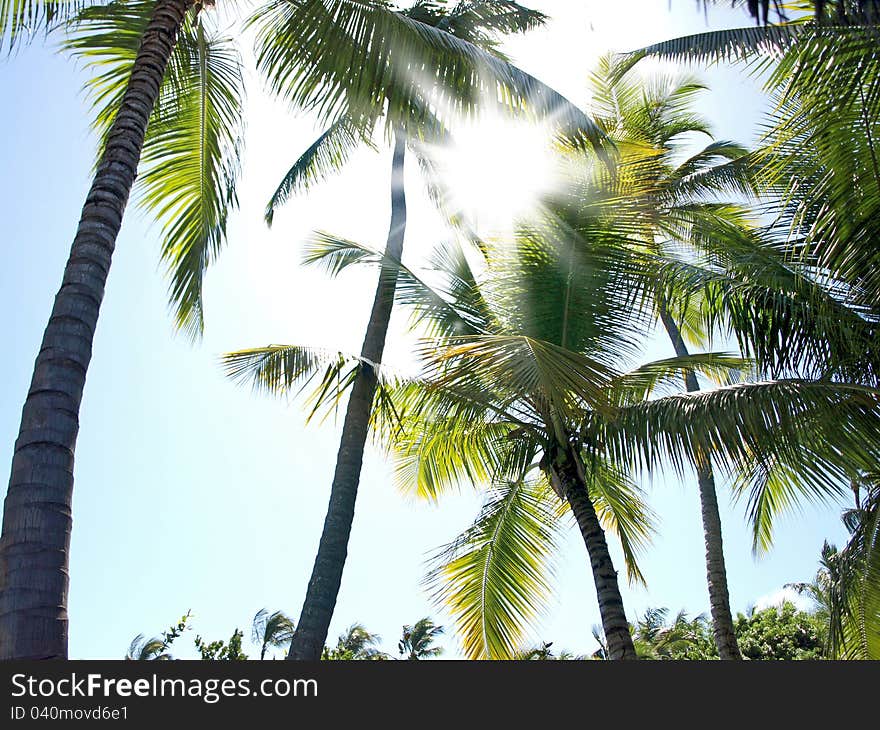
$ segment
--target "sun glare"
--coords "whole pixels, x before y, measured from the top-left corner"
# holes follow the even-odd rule
[[[442,172],[448,196],[446,202],[451,211],[464,217],[484,237],[503,234],[512,231],[517,221],[530,216],[536,211],[541,197],[553,189],[554,179],[552,136],[548,129],[522,122],[500,119],[484,119],[454,132],[455,144],[441,152]]]

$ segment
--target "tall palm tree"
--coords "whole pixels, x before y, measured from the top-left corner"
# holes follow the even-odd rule
[[[361,623],[354,623],[346,629],[344,633],[339,636],[336,647],[332,649],[325,648],[322,652],[322,659],[329,660],[365,660],[370,661],[388,659],[387,655],[377,648],[381,639],[379,635],[371,633]]]
[[[252,623],[252,639],[254,643],[260,646],[260,660],[264,659],[269,648],[279,648],[287,646],[293,637],[295,627],[293,621],[279,610],[271,614],[264,608],[255,614]]]
[[[420,660],[439,656],[443,651],[442,647],[433,646],[436,639],[444,633],[444,627],[435,624],[431,619],[426,617],[419,620],[413,625],[404,625],[402,631],[402,637],[398,644],[399,655],[406,660]]]
[[[710,166],[718,161],[729,162],[745,156],[745,150],[732,142],[714,142],[679,162],[681,141],[694,134],[710,135],[709,126],[693,111],[693,95],[706,88],[692,78],[641,80],[616,74],[613,58],[604,57],[592,79],[594,106],[597,119],[615,140],[629,149],[621,165],[636,166],[635,185],[622,185],[622,195],[643,195],[647,198],[641,218],[644,227],[643,238],[646,244],[656,244],[669,237],[670,230],[696,214],[711,226],[713,215],[719,218],[717,223],[727,227],[739,223],[725,215],[716,202],[707,203],[701,212],[700,203],[727,192],[732,182],[748,189],[748,173],[741,166],[729,165],[714,169]],[[715,637],[721,659],[741,659],[735,638],[723,550],[721,524],[712,465],[705,455],[697,454],[694,465],[698,483],[705,544],[708,585]],[[663,291],[666,287],[658,276],[658,292],[653,296],[656,311],[678,357],[687,358],[690,353]],[[683,375],[687,392],[698,392],[700,388],[696,373],[689,370]],[[699,189],[681,183],[696,176],[702,177]]]
[[[839,472],[836,455],[854,452],[877,427],[875,393],[857,386],[785,381],[737,385],[705,393],[645,400],[646,394],[688,368],[722,371],[731,363],[713,354],[649,364],[623,375],[608,364],[634,349],[644,329],[644,315],[630,304],[634,280],[643,275],[642,260],[634,260],[631,242],[609,234],[602,220],[580,217],[576,227],[562,223],[562,212],[548,221],[549,231],[524,230],[515,242],[488,256],[484,281],[478,281],[461,249],[444,248],[434,265],[446,278],[440,289],[428,287],[408,268],[360,245],[326,236],[314,253],[336,271],[358,261],[398,266],[398,298],[413,306],[429,336],[421,353],[425,368],[419,378],[381,376],[381,406],[374,414],[375,426],[398,451],[398,479],[415,492],[434,497],[462,482],[493,482],[525,505],[531,526],[513,525],[519,545],[540,545],[547,541],[546,519],[536,509],[550,489],[574,512],[590,556],[603,623],[612,658],[635,657],[614,569],[596,507],[598,498],[621,497],[619,464],[633,463],[651,469],[668,457],[679,468],[701,451],[733,468],[759,455],[793,459],[815,478]],[[358,358],[293,346],[277,346],[227,355],[228,373],[272,390],[291,390],[325,367],[357,362]],[[505,584],[494,609],[512,623],[527,610],[534,593],[537,557],[530,553],[517,564],[501,558],[488,576]],[[463,613],[459,627],[505,651],[507,636],[487,637],[479,608]],[[462,606],[472,605],[482,595],[470,567],[463,569]],[[840,409],[852,414],[854,431],[828,428],[828,416]],[[499,526],[510,512],[502,506],[492,511]],[[828,451],[809,449],[818,437]],[[601,488],[606,479],[615,489]]]
[[[342,164],[354,145],[368,137],[381,118],[393,143],[391,179],[391,221],[385,252],[388,262],[401,261],[406,221],[406,203],[403,171],[408,138],[437,132],[444,127],[431,110],[437,106],[467,112],[478,108],[487,73],[495,77],[506,98],[557,116],[567,136],[601,142],[591,121],[551,90],[509,64],[498,51],[496,37],[500,32],[524,31],[543,21],[544,16],[512,2],[462,2],[449,9],[439,3],[422,0],[406,10],[393,11],[382,3],[351,2],[336,15],[327,13],[313,21],[322,29],[339,27],[333,41],[316,50],[305,35],[298,3],[277,2],[253,18],[258,27],[258,61],[278,93],[298,104],[336,111],[332,124],[292,167],[267,208],[267,220],[271,222],[276,207],[298,186],[305,186]],[[376,370],[382,358],[398,277],[393,265],[382,267],[359,359],[344,381],[350,391],[326,517],[308,588],[288,659],[317,660],[324,644],[341,583],[354,512],[364,450],[378,384]],[[351,48],[369,42],[347,16],[365,6],[386,34],[379,47],[385,52],[362,66],[350,65]],[[436,66],[435,49],[425,49],[417,34],[449,46],[474,62],[471,68],[448,69]],[[352,90],[375,76],[396,81],[367,103],[352,98]],[[434,69],[433,89],[423,88],[409,68]],[[391,42],[402,27],[415,37],[407,44]],[[251,350],[238,354],[259,358],[263,350]],[[334,378],[328,374],[323,381],[328,386]],[[425,57],[426,66],[416,62]]]
[[[78,429],[78,415],[97,322],[114,246],[147,136],[148,122],[168,86],[162,83],[182,30],[189,31],[190,42],[173,76],[184,85],[181,103],[191,115],[199,108],[197,92],[207,86],[187,84],[194,68],[192,58],[204,58],[195,48],[198,42],[204,50],[208,43],[203,32],[185,24],[199,11],[190,0],[157,0],[130,10],[139,20],[141,33],[128,38],[129,64],[102,121],[105,127],[103,146],[36,362],[15,446],[0,538],[0,658],[63,658],[67,656],[67,594],[74,450]],[[0,39],[14,43],[36,23],[48,25],[74,16],[86,3],[63,4],[39,2],[5,3],[0,8]],[[200,220],[199,238],[168,242],[166,251],[196,253],[210,247],[207,239],[222,240],[222,228],[212,219]],[[182,238],[194,233],[186,215],[193,209],[188,200],[179,197],[177,209],[165,212],[166,221],[173,222]],[[198,290],[185,281],[171,292],[185,319],[196,309]],[[192,277],[195,261],[172,261],[171,267]],[[164,128],[168,140],[180,141],[180,130],[172,123]],[[236,88],[233,82],[228,104],[237,105]],[[214,128],[214,134],[224,139],[227,132]]]
[[[0,2],[0,44],[15,45],[35,29],[72,21],[72,35],[67,46],[97,72],[88,84],[97,104],[96,125],[103,141],[101,155],[35,367],[15,448],[0,540],[0,658],[66,657],[67,647],[68,550],[72,523],[70,515],[74,452],[83,387],[112,252],[140,161],[141,202],[163,223],[163,257],[171,272],[170,292],[178,325],[195,337],[203,325],[201,294],[204,271],[224,244],[228,211],[234,207],[244,90],[239,61],[230,39],[207,33],[203,26],[204,5],[187,0],[138,0],[108,3],[5,2]],[[265,19],[261,65],[272,73],[276,88],[284,87],[301,106],[313,109],[327,124],[347,115],[366,129],[387,100],[395,111],[422,101],[411,68],[432,68],[437,77],[477,89],[488,71],[514,105],[521,102],[550,113],[567,107],[564,98],[465,41],[450,44],[447,32],[427,32],[424,23],[404,21],[379,0],[283,0],[269,3],[257,15]],[[594,131],[583,115],[562,114],[572,135]],[[353,77],[349,69],[371,66],[382,73]],[[329,66],[325,50],[345,48]],[[273,21],[287,30],[275,45]],[[305,67],[313,74],[291,76],[290,70]],[[482,4],[506,7],[515,16],[514,3]]]

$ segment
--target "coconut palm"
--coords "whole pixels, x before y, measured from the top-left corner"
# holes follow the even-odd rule
[[[140,634],[133,639],[124,660],[134,660],[138,661],[155,660],[169,660],[173,658],[167,651],[167,647],[163,639],[158,637],[146,638]]]
[[[444,650],[440,647],[433,646],[436,639],[444,633],[444,628],[436,624],[428,617],[418,620],[414,625],[404,625],[402,631],[402,637],[398,644],[399,655],[406,660],[418,660],[438,657]]]
[[[386,654],[376,648],[381,640],[379,635],[371,633],[361,623],[356,623],[348,627],[344,633],[339,636],[336,647],[332,649],[324,648],[321,659],[328,660],[384,660],[388,658]]]
[[[260,660],[264,659],[269,648],[279,648],[287,646],[292,638],[295,628],[293,621],[282,612],[277,611],[270,614],[264,607],[256,613],[252,622],[252,639],[260,648]]]
[[[844,512],[843,519],[851,536],[847,544],[841,551],[826,542],[823,547],[819,570],[811,583],[796,583],[789,586],[812,600],[815,614],[827,624],[827,656],[838,659],[880,659],[880,558],[880,492],[876,475],[863,474],[854,482],[855,506]]]
[[[461,2],[450,8],[426,0],[396,13],[381,3],[350,3],[337,14],[315,15],[315,27],[337,29],[338,34],[316,51],[303,28],[299,3],[277,2],[253,17],[258,29],[258,61],[276,92],[298,105],[316,107],[334,121],[288,172],[267,208],[267,221],[272,221],[276,207],[298,187],[305,187],[343,163],[354,146],[367,138],[382,117],[393,144],[391,183],[391,219],[385,254],[388,261],[401,261],[407,215],[403,173],[408,138],[440,133],[444,126],[430,109],[445,106],[457,112],[474,111],[486,86],[485,76],[498,78],[489,87],[500,87],[507,102],[523,103],[544,113],[552,112],[570,140],[587,138],[594,144],[602,141],[593,123],[558,95],[508,63],[497,51],[496,37],[500,32],[523,31],[543,21],[543,16],[512,2]],[[307,592],[288,659],[317,660],[325,641],[343,574],[369,423],[378,385],[376,369],[382,358],[397,282],[396,269],[382,266],[359,360],[343,381],[350,390],[326,518]],[[350,63],[351,45],[370,41],[360,36],[360,27],[352,39],[348,16],[357,8],[371,14],[374,23],[388,31],[379,49],[385,52],[358,67]],[[438,68],[434,49],[426,49],[416,36],[407,44],[390,42],[402,29],[443,43],[472,60],[472,68]],[[395,81],[367,103],[352,93],[374,76]],[[409,68],[434,69],[433,87],[427,90]],[[341,371],[336,367],[323,380],[328,386]],[[414,62],[425,58],[425,66]],[[260,354],[256,349],[244,356]],[[296,67],[309,71],[294,73]]]
[[[486,257],[485,281],[478,281],[461,249],[442,248],[434,267],[446,278],[441,289],[427,287],[417,275],[398,262],[398,298],[416,308],[416,319],[428,332],[420,378],[383,377],[374,423],[397,450],[399,483],[411,491],[432,498],[461,483],[492,483],[502,496],[486,514],[518,544],[542,547],[511,562],[509,549],[488,552],[502,557],[491,568],[482,561],[483,574],[498,585],[491,621],[482,620],[485,593],[473,579],[478,561],[449,562],[452,572],[462,564],[458,628],[479,648],[516,653],[505,627],[517,624],[541,591],[541,560],[548,537],[547,494],[554,492],[574,514],[588,549],[611,657],[635,657],[614,569],[596,507],[601,498],[627,505],[624,464],[653,469],[666,457],[679,469],[702,452],[733,469],[760,456],[785,459],[815,479],[839,477],[838,455],[858,451],[876,427],[876,394],[860,386],[788,381],[736,385],[705,393],[644,400],[648,394],[689,368],[716,373],[742,366],[741,359],[710,354],[643,365],[624,375],[610,365],[632,352],[644,330],[644,313],[631,302],[633,288],[645,288],[644,269],[628,238],[612,235],[602,219],[586,217],[581,208],[575,225],[565,222],[563,209],[545,223],[549,230],[524,229],[515,241]],[[358,358],[295,346],[277,346],[227,356],[228,373],[271,390],[291,391],[326,366],[358,362]],[[353,263],[390,264],[388,257],[354,243],[326,236],[316,243],[314,255],[335,271]],[[846,429],[829,427],[828,415],[840,407],[854,416]],[[501,528],[510,514],[526,515],[530,523]],[[487,634],[501,615],[503,630]],[[526,509],[505,510],[504,503],[524,504]]]
[[[521,419],[501,408],[496,414],[500,421],[483,423],[486,438],[498,439],[516,428],[516,424],[528,429],[521,438],[505,439],[509,469],[516,471],[537,460],[542,449],[546,458],[542,466],[548,480],[552,477],[556,492],[570,501],[594,558],[594,574],[600,594],[600,605],[605,608],[609,624],[609,635],[613,635],[615,619],[625,622],[616,577],[593,503],[585,496],[579,456],[570,442],[565,430],[574,431],[573,422],[563,423],[562,418],[570,419],[576,412],[565,402],[572,396],[566,389],[573,385],[578,397],[592,402],[601,397],[602,389],[595,381],[610,372],[606,365],[587,359],[585,366],[591,374],[589,381],[583,383],[581,374],[572,383],[563,377],[559,392],[552,392],[552,402],[547,402],[541,391],[542,382],[533,380],[543,367],[545,359],[552,360],[554,355],[579,360],[580,355],[570,354],[557,343],[534,340],[511,323],[512,330],[505,330],[501,311],[494,311],[486,304],[481,292],[475,290],[473,304],[485,342],[477,342],[475,354],[482,360],[493,361],[493,353],[503,355],[486,372],[486,377],[498,377],[498,388],[510,387],[510,396],[499,394],[502,399],[515,398],[514,412],[524,409]],[[449,433],[443,423],[449,419],[431,417],[435,406],[425,402],[419,406],[417,391],[391,394],[385,389],[384,399],[401,399],[398,411],[412,412],[408,443],[398,442],[402,455],[401,474],[416,474],[417,489],[431,489],[431,467],[421,468],[418,463],[436,458],[442,454],[422,454],[422,426],[432,431],[430,442],[452,458],[459,451],[461,436],[454,430],[463,424],[453,418],[454,429]],[[299,348],[279,347],[227,356],[230,373],[250,378],[270,388],[289,387],[301,377],[304,359],[314,360],[314,355]],[[578,295],[554,299],[557,309],[545,309],[546,324],[537,316],[534,327],[548,327],[547,338],[558,338],[560,323],[571,315],[571,322],[561,328],[571,332],[562,334],[563,339],[586,344],[598,339],[614,341],[613,334],[603,335],[598,317],[574,316],[574,307],[584,307],[583,286],[606,294],[608,299],[621,295],[621,289],[600,275],[577,285]],[[524,263],[520,266],[518,256],[509,262],[511,275],[522,277],[528,295],[537,305],[547,292],[559,292],[559,266],[565,267],[569,256],[559,256],[559,251],[542,261],[543,255],[525,241],[521,253]],[[459,336],[475,327],[473,323],[465,330],[460,330],[461,318],[456,316],[455,323],[439,321],[438,326],[452,326]],[[479,366],[468,359],[469,349],[463,351],[468,370],[463,376],[469,379],[477,375],[469,368]],[[600,309],[606,305],[604,299],[592,308],[594,315],[601,316]],[[490,417],[491,409],[479,416],[473,427]],[[466,390],[485,387],[485,383],[469,382]],[[619,655],[626,655],[626,646],[619,646]],[[446,473],[455,466],[439,465]],[[505,364],[513,370],[509,374],[503,370]],[[522,395],[516,391],[518,387],[525,389]],[[624,324],[615,331],[627,330]],[[524,365],[515,365],[521,357]],[[490,473],[484,468],[478,474]],[[464,266],[464,259],[455,262]],[[557,415],[557,408],[566,409]]]
[[[541,642],[543,643],[539,646],[524,650],[514,657],[518,661],[564,661],[583,660],[588,657],[575,655],[564,649],[555,655],[551,649],[553,642]]]
[[[166,226],[164,257],[172,272],[171,296],[181,324],[200,323],[201,271],[223,239],[225,220],[237,168],[236,141],[240,123],[240,81],[236,58],[222,37],[209,33],[198,20],[201,8],[186,0],[159,0],[104,6],[81,3],[4,3],[0,10],[0,38],[14,44],[34,25],[51,24],[67,19],[88,19],[94,32],[74,38],[82,50],[92,39],[124,47],[124,60],[95,81],[109,92],[99,99],[98,125],[102,135],[102,151],[34,368],[14,452],[0,540],[0,658],[64,658],[67,653],[67,593],[74,450],[78,428],[78,415],[97,322],[116,237],[141,160],[147,166],[141,180],[142,200]],[[120,18],[125,18],[132,32],[110,38]]]
[[[622,175],[621,195],[645,195],[647,203],[639,217],[644,228],[642,238],[646,244],[658,244],[685,221],[697,223],[731,225],[731,217],[716,203],[706,204],[702,211],[698,207],[709,195],[728,192],[732,184],[741,188],[749,188],[748,172],[741,166],[730,164],[712,169],[715,163],[729,163],[745,155],[745,149],[731,142],[714,142],[680,161],[682,141],[693,135],[710,135],[708,124],[693,110],[693,98],[704,86],[692,78],[660,78],[641,80],[617,74],[613,58],[604,57],[592,77],[594,107],[597,119],[614,139],[627,148],[622,165],[637,168],[632,178]],[[699,455],[694,465],[698,483],[705,542],[708,584],[716,642],[722,659],[739,659],[731,612],[723,551],[721,525],[712,466],[706,456]],[[653,297],[657,315],[668,335],[677,357],[687,358],[690,354],[678,323],[671,312],[662,278],[658,277],[658,290]],[[700,388],[696,373],[689,371],[684,376],[687,392],[698,392]],[[699,187],[681,182],[701,178]]]
[[[134,638],[125,657],[126,660],[169,660],[173,658],[169,650],[174,641],[178,638],[189,628],[188,624],[192,613],[188,611],[177,623],[172,625],[158,637],[146,638],[141,634]]]
[[[228,210],[234,207],[243,102],[242,75],[232,40],[205,30],[203,4],[182,0],[143,0],[103,3],[28,2],[0,2],[0,42],[14,46],[33,30],[72,21],[68,49],[84,58],[96,74],[88,83],[96,103],[96,126],[103,140],[101,157],[36,363],[14,454],[0,545],[0,657],[66,657],[68,564],[73,458],[83,387],[111,255],[140,161],[141,200],[164,227],[163,257],[172,275],[169,290],[178,325],[195,337],[203,326],[201,295],[204,272],[224,243]],[[450,34],[394,12],[384,2],[361,0],[285,0],[268,4],[256,15],[263,20],[259,60],[277,89],[330,125],[345,117],[368,129],[390,102],[391,115],[423,120],[429,114],[423,76],[416,79],[410,69],[430,68],[446,90],[457,84],[459,109],[474,109],[479,90],[499,90],[509,103],[559,115],[571,139],[592,137],[596,130],[560,96],[529,76],[465,40],[450,42]],[[490,28],[516,22],[520,7],[508,2],[478,3],[472,14],[482,17],[486,6],[506,9]],[[372,67],[378,74],[351,74],[350,69]]]

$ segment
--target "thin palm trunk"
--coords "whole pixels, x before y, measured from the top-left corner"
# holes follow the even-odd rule
[[[287,659],[312,661],[320,659],[339,592],[353,519],[363,456],[378,378],[373,367],[366,363],[361,365],[354,382],[345,417],[327,514],[305,600]],[[369,363],[379,364],[382,357],[396,289],[397,271],[395,267],[383,265],[361,353],[362,358]],[[399,261],[402,254],[406,222],[406,203],[404,187],[404,165],[406,142],[404,134],[398,131],[395,135],[391,180],[391,220],[385,255],[389,261]]]
[[[721,660],[741,660],[741,656],[736,639],[731,611],[723,548],[722,531],[713,470],[710,461],[704,456],[699,456],[695,462],[700,498],[705,545],[708,588],[715,641]],[[678,357],[687,357],[689,353],[676,323],[662,300],[658,308],[660,316]],[[693,371],[688,371],[685,378],[687,392],[696,392],[700,390],[698,381]]]
[[[606,539],[587,488],[583,467],[577,455],[569,447],[557,447],[547,467],[551,481],[559,493],[564,496],[572,510],[587,549],[595,585],[604,635],[606,639],[609,660],[633,660],[637,658],[624,608],[617,577]]]
[[[0,659],[67,658],[68,639],[67,601],[74,453],[79,424],[78,416],[98,318],[115,243],[137,168],[145,133],[180,26],[192,0],[162,0],[157,6],[143,36],[130,79],[86,199],[64,274],[35,364],[14,452],[0,538]]]

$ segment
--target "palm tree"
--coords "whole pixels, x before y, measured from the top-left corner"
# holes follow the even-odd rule
[[[543,21],[544,16],[512,2],[462,2],[448,10],[439,3],[422,0],[407,10],[393,12],[383,4],[352,2],[336,16],[318,13],[303,22],[300,11],[316,4],[279,2],[253,18],[258,27],[258,61],[277,93],[300,105],[335,111],[332,124],[290,170],[267,208],[267,220],[271,222],[276,207],[297,187],[307,185],[343,163],[354,145],[367,138],[380,118],[385,117],[385,128],[393,142],[391,181],[391,221],[384,257],[390,262],[401,261],[406,221],[403,170],[408,138],[437,132],[444,127],[430,109],[443,104],[462,112],[476,109],[486,71],[495,76],[506,97],[557,115],[568,136],[599,142],[594,124],[557,94],[509,64],[497,52],[495,37],[499,32],[523,31]],[[325,641],[342,579],[368,429],[378,385],[376,370],[381,362],[397,283],[395,266],[382,266],[360,356],[343,383],[350,389],[328,509],[310,581],[288,659],[317,660]],[[361,27],[348,17],[364,6],[382,32],[381,55],[358,67],[350,64],[351,49],[371,41],[361,36]],[[437,68],[436,48],[424,49],[425,39],[436,39],[476,63],[470,68]],[[396,81],[367,103],[352,103],[351,92],[374,75]],[[309,22],[336,35],[316,51],[305,30]],[[408,67],[435,69],[432,93],[416,84]],[[265,349],[237,352],[238,357],[261,358]],[[323,378],[328,387],[340,370],[335,368]],[[413,37],[407,42],[397,42],[403,27]],[[418,58],[426,58],[426,65],[419,66]]]
[[[444,650],[440,647],[433,646],[435,640],[444,633],[444,627],[435,624],[431,619],[426,617],[419,620],[413,625],[403,625],[402,637],[398,644],[399,653],[405,660],[420,660],[439,656]]]
[[[293,636],[295,628],[293,621],[280,610],[270,614],[264,607],[255,614],[252,624],[252,639],[254,643],[260,646],[260,660],[264,659],[268,648],[280,648],[288,645]]]
[[[125,658],[127,660],[169,660],[173,658],[169,650],[173,642],[181,636],[183,632],[189,628],[188,623],[192,614],[189,610],[177,623],[172,625],[158,637],[146,638],[141,634],[135,637],[131,643]]]
[[[29,0],[0,4],[0,42],[12,47],[33,30],[72,20],[68,49],[84,58],[97,73],[88,83],[96,103],[96,127],[103,139],[102,153],[34,370],[14,454],[0,540],[0,658],[66,657],[67,647],[68,550],[72,523],[70,511],[78,414],[100,306],[117,234],[140,162],[141,201],[162,222],[165,238],[162,255],[171,272],[170,296],[175,307],[177,324],[195,337],[204,325],[201,298],[204,271],[224,245],[229,208],[235,208],[243,90],[240,62],[231,40],[205,32],[203,4],[185,0],[135,0],[123,3],[59,3]],[[365,129],[388,100],[394,110],[423,101],[409,68],[431,67],[439,78],[478,88],[487,69],[513,105],[525,103],[548,113],[568,109],[566,101],[536,80],[465,42],[450,43],[446,32],[427,32],[424,23],[404,21],[383,3],[364,0],[287,0],[271,2],[256,15],[265,19],[261,64],[301,107],[317,109],[322,120],[331,124],[347,114]],[[593,131],[581,113],[562,115],[572,136]],[[372,65],[382,74],[349,76],[341,103],[338,82],[350,69]],[[348,50],[337,54],[335,68],[326,65],[328,48]],[[310,67],[311,75],[291,80],[290,69]],[[508,21],[518,14],[516,3],[487,3],[508,8]],[[314,105],[316,95],[331,103]],[[276,38],[279,23],[287,31]]]
[[[545,292],[559,292],[560,275],[565,282],[570,257],[555,251],[547,257],[524,241],[518,256],[509,261],[511,278],[520,276],[528,301],[550,300],[541,312],[548,321],[537,319],[532,326],[541,330],[522,332],[515,321],[506,326],[503,304],[495,311],[484,300],[481,289],[468,294],[477,322],[469,322],[463,330],[461,317],[437,325],[451,327],[455,338],[474,330],[478,323],[479,339],[470,346],[453,347],[451,356],[436,361],[437,375],[442,381],[462,379],[466,393],[482,392],[492,405],[481,407],[482,399],[470,405],[430,404],[431,390],[423,392],[427,399],[421,404],[415,390],[412,394],[384,392],[384,399],[402,399],[394,408],[412,421],[404,441],[398,440],[404,459],[411,463],[442,456],[422,453],[423,425],[431,434],[431,443],[444,442],[443,452],[451,458],[462,448],[460,428],[485,428],[476,436],[492,440],[491,451],[500,437],[507,446],[508,469],[531,463],[544,453],[541,468],[559,495],[569,502],[577,518],[592,558],[594,575],[609,636],[617,638],[616,625],[621,624],[627,636],[615,646],[616,656],[626,657],[629,638],[615,574],[593,503],[587,496],[580,451],[577,441],[578,410],[568,403],[573,399],[595,403],[603,394],[597,380],[611,371],[606,366],[552,342],[563,331],[562,338],[576,347],[589,346],[595,339],[612,342],[623,326],[603,337],[600,323],[590,316],[568,317],[584,307],[583,287],[605,294],[602,303],[621,295],[619,288],[594,280],[569,284],[578,289],[574,295],[550,298]],[[302,348],[275,347],[256,354],[248,352],[227,356],[230,372],[273,388],[292,384],[300,377],[302,359],[316,357]],[[564,375],[565,367],[553,363],[556,357],[577,362],[590,374],[586,380],[581,372],[573,381]],[[450,363],[459,356],[464,371],[443,376],[444,360]],[[559,379],[546,382],[541,376],[545,367],[551,367]],[[458,417],[434,416],[435,407],[442,412],[454,407]],[[461,282],[471,281],[470,272],[463,269]],[[518,427],[522,438],[505,438]],[[398,261],[381,255],[378,261]],[[455,263],[466,268],[463,257]],[[447,472],[453,467],[441,465],[440,469]],[[476,473],[487,474],[485,467]]]
[[[610,136],[630,150],[621,165],[636,167],[635,185],[622,185],[621,195],[646,194],[648,200],[640,217],[644,227],[643,240],[649,245],[664,239],[686,219],[694,228],[696,221],[687,220],[699,216],[704,227],[735,226],[739,223],[721,210],[717,203],[706,204],[703,210],[695,210],[706,197],[726,192],[732,183],[748,190],[747,172],[740,166],[730,164],[713,169],[711,165],[717,161],[728,162],[744,157],[745,150],[732,142],[714,142],[678,163],[680,140],[694,134],[711,135],[707,123],[694,113],[691,101],[694,95],[706,87],[690,78],[641,81],[617,74],[613,59],[605,57],[591,80],[596,117]],[[707,577],[716,642],[722,659],[740,659],[733,627],[723,550],[721,524],[712,465],[706,456],[698,453],[695,462],[705,541]],[[679,358],[688,358],[690,353],[663,290],[667,288],[658,275],[658,290],[654,297],[656,312]],[[698,392],[700,388],[696,373],[689,370],[683,375],[687,392]],[[694,185],[681,184],[698,176],[702,178],[696,196]]]
[[[142,33],[131,39],[129,72],[117,87],[109,113],[103,118],[107,128],[102,151],[83,210],[62,280],[37,357],[14,450],[0,541],[0,658],[65,658],[67,654],[67,593],[74,449],[78,430],[78,416],[101,302],[116,240],[144,146],[148,122],[164,90],[163,79],[188,14],[198,13],[191,0],[158,0],[138,7]],[[13,44],[36,23],[48,25],[70,17],[83,5],[38,2],[5,3],[0,14],[0,38]],[[186,298],[189,288],[172,292],[187,313],[195,304]],[[182,79],[192,67],[191,62],[180,68]],[[178,224],[184,235],[189,232],[186,222]],[[204,44],[202,31],[192,32]],[[165,132],[174,137],[173,123]]]
[[[880,554],[880,483],[876,474],[861,474],[854,483],[855,506],[844,512],[843,519],[851,538],[841,551],[826,542],[823,547],[819,570],[812,582],[789,584],[793,589],[812,598],[815,613],[827,624],[828,656],[832,658],[868,660],[880,657]]]
[[[551,649],[553,642],[541,642],[543,643],[539,646],[524,650],[513,658],[520,661],[562,661],[583,660],[588,657],[576,655],[566,650],[561,650],[557,656]]]
[[[799,457],[810,474],[837,474],[833,456],[853,452],[876,427],[875,395],[862,387],[786,381],[731,386],[708,393],[643,400],[650,391],[689,368],[722,371],[732,363],[713,354],[648,364],[624,376],[607,364],[637,345],[645,316],[631,306],[632,278],[644,275],[640,260],[634,260],[632,245],[608,233],[603,221],[580,215],[576,228],[564,223],[564,209],[548,220],[549,230],[525,229],[513,244],[491,252],[480,283],[460,248],[441,249],[434,266],[447,282],[438,290],[429,288],[408,268],[358,244],[325,236],[311,254],[337,271],[352,263],[396,264],[400,281],[396,296],[416,309],[415,317],[431,335],[421,353],[425,368],[419,378],[381,377],[379,407],[374,413],[375,426],[398,450],[398,479],[411,490],[432,498],[461,482],[491,482],[506,493],[488,513],[500,527],[510,514],[526,515],[529,527],[512,522],[513,545],[542,545],[547,543],[546,494],[555,492],[575,515],[589,552],[611,657],[634,657],[635,653],[595,503],[600,497],[626,505],[619,464],[634,463],[650,468],[669,455],[679,467],[701,451],[734,466],[760,456]],[[324,367],[357,362],[357,358],[290,345],[227,355],[228,373],[272,390],[290,390]],[[501,555],[487,576],[505,585],[493,609],[512,624],[530,608],[542,553],[529,553],[516,564]],[[454,562],[448,564],[463,577],[459,627],[474,640],[507,650],[509,635],[487,635],[481,600],[486,580],[472,582],[475,561]],[[828,415],[840,408],[853,413],[855,431],[828,428]],[[808,450],[820,431],[829,451]],[[540,478],[525,476],[535,469]]]
[[[328,660],[384,660],[388,658],[386,654],[376,648],[381,640],[379,635],[371,633],[361,623],[354,623],[344,633],[339,636],[336,647],[332,649],[323,648],[321,659]]]
[[[147,639],[141,633],[133,639],[124,660],[134,660],[138,661],[153,660],[169,660],[173,658],[167,651],[167,647],[163,639],[156,637]]]

